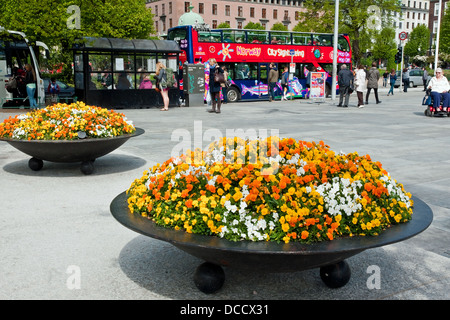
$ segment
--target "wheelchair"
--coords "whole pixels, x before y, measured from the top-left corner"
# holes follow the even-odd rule
[[[448,110],[444,110],[443,105],[443,101],[441,101],[440,106],[436,108],[434,107],[433,106],[433,98],[431,95],[431,89],[427,89],[425,97],[423,99],[422,105],[428,106],[427,107],[424,112],[425,116],[433,117],[434,116],[445,116],[450,117],[450,108],[445,108]]]

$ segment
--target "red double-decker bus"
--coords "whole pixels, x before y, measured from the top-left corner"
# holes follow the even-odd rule
[[[289,84],[289,95],[293,97],[306,97],[309,91],[306,84],[307,75],[310,70],[323,71],[332,74],[334,34],[305,33],[282,31],[271,31],[236,29],[215,29],[211,30],[194,26],[178,26],[168,30],[168,40],[176,40],[184,53],[180,55],[180,63],[206,63],[209,58],[215,58],[220,65],[226,67],[232,79],[232,86],[228,88],[227,98],[231,102],[242,100],[269,100],[268,85],[269,64],[273,62],[277,65],[280,75],[285,67],[293,66]],[[337,60],[338,64],[344,63],[351,66],[351,47],[348,35],[340,34],[338,40],[338,47]],[[331,77],[327,77],[326,94],[331,94]],[[278,95],[281,95],[281,85],[277,85]],[[291,63],[295,64],[295,68]]]

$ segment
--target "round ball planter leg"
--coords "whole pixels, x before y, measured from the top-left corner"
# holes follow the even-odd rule
[[[34,157],[30,159],[28,163],[30,169],[34,171],[38,171],[42,169],[43,165],[43,161]]]
[[[93,173],[94,169],[94,166],[93,161],[83,161],[80,168],[81,172],[85,174],[85,175],[89,175]]]
[[[339,288],[347,284],[350,279],[351,275],[350,267],[346,261],[342,261],[335,264],[326,266],[320,268],[320,275],[322,280],[328,287],[333,288]]]
[[[224,272],[221,266],[212,263],[206,262],[198,267],[194,275],[194,282],[198,289],[204,293],[209,294],[213,293],[219,290],[223,286],[225,278]]]

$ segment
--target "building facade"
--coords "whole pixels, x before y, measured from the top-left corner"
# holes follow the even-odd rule
[[[433,46],[435,44],[437,31],[438,27],[439,5],[439,0],[432,0],[428,2],[430,2],[429,9],[429,17],[428,26],[430,30],[431,34],[432,44]],[[450,5],[450,1],[448,0],[442,0],[441,15],[441,23],[444,14],[446,10]]]
[[[420,25],[424,25],[428,26],[429,22],[429,11],[430,5],[429,0],[402,0],[401,11],[394,14],[394,27],[396,31],[396,41],[400,44],[399,33],[404,32],[410,34],[414,28]]]
[[[235,28],[242,29],[248,22],[259,23],[264,26],[267,30],[271,29],[273,25],[280,22],[286,26],[291,30],[297,24],[298,16],[297,12],[303,10],[303,0],[201,0],[197,1],[175,0],[147,0],[147,7],[151,8],[154,15],[154,21],[157,35],[161,36],[167,34],[168,29],[178,25],[178,21],[181,15],[190,11],[189,6],[194,6],[193,11],[201,15],[206,23],[212,28],[216,28],[220,23],[228,23],[231,28]]]

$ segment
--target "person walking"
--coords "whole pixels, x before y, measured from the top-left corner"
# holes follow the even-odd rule
[[[215,73],[219,73],[223,74],[224,70],[219,66],[215,58],[210,58],[209,61],[210,68],[209,85],[209,89],[211,97],[212,103],[212,109],[208,110],[208,112],[213,113],[220,113],[221,111],[221,100],[220,98],[221,86],[220,82],[215,81]]]
[[[223,67],[224,75],[225,82],[220,84],[221,85],[221,89],[223,97],[223,103],[226,104],[227,104],[227,96],[228,82],[228,78],[229,74],[226,67]]]
[[[429,76],[427,71],[425,67],[422,68],[423,72],[423,76],[422,77],[424,89],[423,91],[426,91],[427,90],[427,86],[428,78]]]
[[[159,110],[164,111],[168,111],[169,109],[169,102],[168,91],[169,89],[167,85],[167,75],[166,68],[162,62],[158,62],[156,66],[156,72],[157,86],[160,90],[163,99],[164,107]]]
[[[372,67],[371,69],[367,71],[367,81],[368,79],[367,87],[366,100],[366,104],[368,104],[368,100],[370,93],[371,90],[373,89],[375,96],[376,102],[377,104],[381,103],[381,102],[378,97],[378,82],[380,77],[380,73],[376,67],[376,62],[372,62]]]
[[[281,84],[283,92],[282,91],[282,96],[281,100],[285,100],[287,101],[286,93],[287,93],[289,85],[289,78],[288,67],[285,67],[283,72],[281,76]]]
[[[409,70],[408,68],[404,68],[403,70],[402,77],[403,87],[404,85],[403,91],[406,92],[407,92],[407,88],[409,87]]]
[[[275,64],[273,63],[271,63],[269,68],[270,68],[268,79],[269,85],[269,100],[271,103],[274,99],[275,101],[275,92],[276,84],[278,80],[279,76],[279,73]]]
[[[386,70],[383,74],[383,87],[387,87],[387,81],[389,76],[389,72]]]
[[[353,84],[354,75],[351,71],[347,69],[347,67],[344,63],[341,67],[341,69],[338,74],[339,96],[339,102],[338,107],[348,107],[349,100],[350,94],[350,89]],[[342,105],[342,104],[344,100],[344,105]]]
[[[363,108],[364,106],[363,96],[366,88],[366,72],[363,65],[359,65],[356,71],[355,76],[354,84],[356,89],[358,101],[358,108]]]
[[[391,72],[389,76],[390,78],[390,89],[387,95],[387,96],[391,95],[389,94],[394,95],[393,91],[394,89],[395,83],[397,79],[397,77],[395,69],[391,69]]]
[[[26,64],[25,67],[26,73],[25,78],[26,90],[29,101],[30,107],[30,109],[37,109],[38,107],[35,96],[36,92],[36,74],[33,68],[30,64]]]

